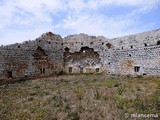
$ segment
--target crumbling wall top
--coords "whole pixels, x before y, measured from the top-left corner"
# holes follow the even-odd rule
[[[41,37],[40,37],[36,39],[46,40],[57,41],[61,41],[62,43],[62,39],[60,35],[54,34],[52,32],[48,32],[43,34],[42,33]]]
[[[136,34],[132,35],[130,35],[122,37],[115,38],[110,40],[111,43],[117,48],[129,48],[131,47],[132,49],[132,45],[134,47],[140,47],[153,46],[157,44],[157,40],[158,42],[160,39],[160,29],[155,30]]]
[[[99,37],[95,36],[90,36],[87,34],[82,33],[78,34],[70,35],[66,37],[65,36],[63,40],[65,41],[63,42],[103,42],[101,41],[106,42],[110,39],[103,37],[105,36],[97,36]]]

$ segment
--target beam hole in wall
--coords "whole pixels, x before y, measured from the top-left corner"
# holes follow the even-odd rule
[[[132,50],[133,47],[134,46],[130,46]]]
[[[102,42],[102,45],[104,45],[104,42]]]
[[[147,47],[147,43],[144,43],[144,46]]]
[[[17,47],[20,48],[20,46]]]
[[[51,44],[51,42],[47,42],[50,44]]]
[[[123,46],[121,49],[123,50]]]
[[[90,45],[93,45],[93,42],[90,42]]]
[[[83,43],[80,44],[83,45]]]
[[[140,68],[140,66],[134,66],[134,70],[135,72],[139,72]]]
[[[131,57],[131,54],[129,54],[129,57]]]
[[[27,79],[29,77],[26,75],[24,75],[24,78]]]
[[[108,48],[109,49],[113,46],[109,43],[106,44],[106,45]]]
[[[157,45],[160,45],[160,39],[158,42],[157,40]]]
[[[69,48],[67,46],[65,49],[65,52],[69,52]]]

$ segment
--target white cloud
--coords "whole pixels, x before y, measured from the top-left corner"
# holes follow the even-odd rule
[[[69,16],[66,20],[65,18],[64,22],[61,27],[65,29],[66,29],[70,30],[72,34],[75,33],[82,33],[95,34],[99,35],[97,34],[103,34],[105,33],[105,29],[104,31],[102,24],[103,25],[105,24],[104,20],[102,16],[90,15],[78,15],[76,16]]]
[[[88,15],[82,14],[80,15],[72,16],[68,16],[68,18],[64,20],[62,24],[58,27],[68,30],[66,31],[70,31],[70,34],[79,33],[86,33],[92,35],[103,35],[107,37],[111,37],[120,36],[127,34],[129,34],[131,31],[126,32],[126,29],[136,24],[136,17],[134,20],[132,17],[128,16],[123,16],[115,18],[109,18],[105,16],[96,14],[92,15]],[[136,32],[135,30],[134,32]]]
[[[91,9],[95,10],[101,7],[105,7],[106,5],[106,7],[111,5],[122,6],[126,6],[130,7],[130,6],[134,7],[149,8],[149,9],[153,8],[159,4],[160,4],[160,0],[90,0],[86,1],[82,0],[68,0],[68,4],[69,8],[73,9],[77,11],[80,11],[86,9]]]
[[[72,9],[76,11],[79,11],[85,9],[86,7],[86,5],[83,0],[68,0],[68,6],[71,10]]]
[[[65,7],[61,7],[64,5],[62,5],[63,3],[58,0],[33,0],[32,2],[27,0],[6,0],[0,7],[0,11],[4,11],[0,13],[0,36],[1,36],[0,40],[0,44],[5,44],[17,42],[21,42],[28,39],[34,39],[40,35],[41,34],[48,31],[53,30],[54,26],[55,25],[52,25],[53,18],[50,16],[49,12],[55,14],[56,14],[57,11],[60,11],[65,9]]]
[[[112,4],[122,6],[134,6],[141,7],[148,6],[153,7],[159,3],[160,1],[160,0],[101,0],[100,4],[101,2],[101,6],[103,3],[103,5]]]
[[[143,26],[137,30],[134,26],[138,23],[138,15],[143,14],[149,11],[159,5],[160,0],[87,0],[89,1],[81,0],[31,0],[33,1],[25,0],[6,0],[0,2],[0,36],[1,36],[0,40],[0,44],[6,44],[10,43],[21,42],[28,39],[34,39],[43,33],[48,31],[59,30],[63,31],[63,34],[59,33],[64,36],[65,32],[74,34],[75,33],[81,33],[81,32],[90,34],[99,35],[104,35],[107,37],[115,37],[137,32],[142,30],[146,27]],[[106,8],[113,5],[116,6],[131,6],[136,8],[130,13],[122,15],[119,15],[115,17],[109,17],[106,15],[102,14],[98,11],[101,7]],[[132,30],[128,29],[132,26]],[[63,13],[61,14],[59,16],[59,13]],[[55,17],[60,16],[59,18]]]

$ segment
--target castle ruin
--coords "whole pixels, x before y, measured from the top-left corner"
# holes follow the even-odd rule
[[[147,32],[116,38],[112,39],[108,39],[102,36],[90,36],[86,34],[82,34],[70,35],[64,38],[59,35],[54,34],[50,32],[44,34],[40,37],[35,40],[31,41],[26,41],[23,43],[19,43],[0,47],[0,79],[26,79],[46,77],[54,76],[63,72],[70,73],[100,73],[109,74],[132,75],[160,75],[160,29]]]

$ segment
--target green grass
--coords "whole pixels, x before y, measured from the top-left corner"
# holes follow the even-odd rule
[[[84,120],[88,119],[93,120],[95,119],[100,120],[108,120],[113,119],[120,120],[125,119],[125,113],[142,113],[155,114],[155,113],[160,115],[160,77],[146,77],[140,76],[133,78],[134,77],[115,76],[117,75],[112,76],[102,75],[88,74],[86,75],[65,75],[58,77],[50,78],[28,81],[12,84],[4,85],[0,86],[0,120],[12,120],[21,119],[28,120],[26,119],[35,120],[77,120],[81,119]]]

